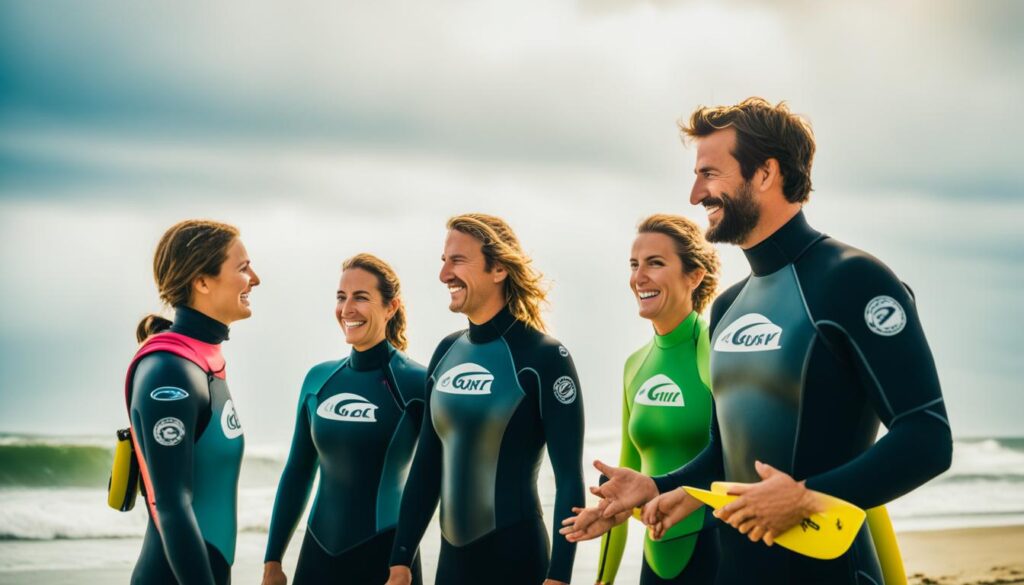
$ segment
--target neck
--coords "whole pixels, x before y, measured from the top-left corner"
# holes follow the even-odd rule
[[[466,314],[470,322],[476,325],[481,325],[490,321],[504,308],[506,304],[501,295],[494,295],[486,301],[483,305],[469,313]]]
[[[377,336],[370,340],[366,342],[361,342],[351,346],[357,351],[363,352],[368,350],[376,346],[385,340],[386,335],[382,333],[381,335]]]
[[[688,302],[677,310],[670,311],[666,311],[667,315],[663,317],[659,316],[651,319],[653,327],[657,335],[666,335],[676,329],[682,322],[686,320],[693,310],[692,302]]]
[[[740,243],[740,247],[745,250],[749,249],[761,243],[773,234],[780,228],[787,223],[801,211],[802,207],[801,203],[788,203],[780,193],[777,197],[782,197],[784,204],[778,205],[767,205],[762,207],[759,221],[744,241]]]

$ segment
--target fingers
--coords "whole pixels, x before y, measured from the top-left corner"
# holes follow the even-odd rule
[[[730,495],[742,495],[746,493],[756,484],[749,484],[743,483],[741,484],[737,484],[730,487],[727,492]]]
[[[765,533],[763,538],[763,542],[768,546],[773,546],[775,538],[775,532],[770,530]]]
[[[604,518],[612,518],[624,512],[631,512],[632,508],[625,506],[620,501],[607,499],[601,503],[607,502],[603,507],[599,507],[601,510],[601,516]]]
[[[762,526],[758,525],[753,528],[748,534],[749,540],[753,542],[757,542],[762,539],[766,532]]]
[[[753,518],[755,515],[752,509],[748,506],[740,506],[730,511],[726,509],[733,504],[742,501],[737,499],[731,504],[715,512],[715,516],[737,529],[747,520]]]
[[[595,460],[593,464],[596,469],[597,469],[608,478],[612,478],[614,474],[618,469],[618,468],[610,466],[606,464],[599,460]]]
[[[755,469],[759,476],[763,479],[767,479],[773,476],[778,472],[775,468],[768,464],[764,463],[760,461],[755,461]]]
[[[713,513],[714,516],[724,521],[728,522],[731,516],[736,513],[736,512],[745,508],[747,503],[744,498],[740,497],[720,508]]]

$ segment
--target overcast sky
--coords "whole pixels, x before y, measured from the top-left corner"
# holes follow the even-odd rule
[[[412,356],[425,362],[439,338],[465,322],[446,310],[447,291],[436,279],[446,217],[463,211],[484,211],[507,217],[552,284],[550,323],[578,362],[591,432],[615,428],[619,415],[622,362],[651,335],[627,289],[629,247],[637,220],[654,211],[681,213],[707,223],[688,203],[694,152],[680,141],[675,122],[700,104],[732,103],[752,94],[785,101],[812,121],[819,144],[808,216],[816,227],[882,258],[913,287],[939,367],[956,435],[1024,434],[1019,299],[1024,283],[1024,166],[1020,165],[1024,87],[1024,5],[1015,2],[775,3],[770,10],[752,2],[477,2],[288,3],[146,3],[0,3],[0,432],[107,433],[125,420],[120,391],[138,317],[159,307],[150,272],[154,245],[165,227],[185,217],[213,217],[238,225],[264,283],[253,295],[254,319],[236,325],[226,349],[232,390],[251,443],[278,444],[289,435],[294,400],[306,368],[347,352],[332,314],[339,263],[354,252],[371,251],[394,263],[407,291]],[[725,285],[749,271],[739,251],[722,246]]]

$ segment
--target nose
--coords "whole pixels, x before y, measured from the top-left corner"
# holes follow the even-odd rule
[[[446,283],[453,278],[449,262],[446,260],[444,260],[439,275],[439,279],[442,283]]]
[[[250,287],[254,287],[258,286],[261,282],[261,280],[255,271],[251,267],[249,268],[250,274]]]
[[[692,205],[698,205],[706,198],[708,194],[702,178],[698,176],[694,181],[689,200]]]

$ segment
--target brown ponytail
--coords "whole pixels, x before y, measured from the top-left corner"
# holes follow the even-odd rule
[[[389,264],[374,255],[366,253],[360,253],[344,261],[342,267],[342,271],[357,267],[372,274],[377,277],[377,287],[385,304],[389,303],[396,298],[399,300],[399,305],[395,313],[387,323],[385,335],[387,340],[396,348],[404,351],[408,345],[405,333],[406,327],[406,321],[405,308],[401,298],[400,283],[396,273]]]
[[[161,301],[171,307],[190,304],[192,295],[192,282],[201,275],[217,276],[223,263],[227,258],[227,250],[240,233],[234,226],[209,220],[185,220],[174,225],[164,233],[156,248],[153,265],[154,277]],[[160,316],[151,314],[142,319],[136,329],[137,340],[141,343],[149,336],[169,328],[172,322]]]

